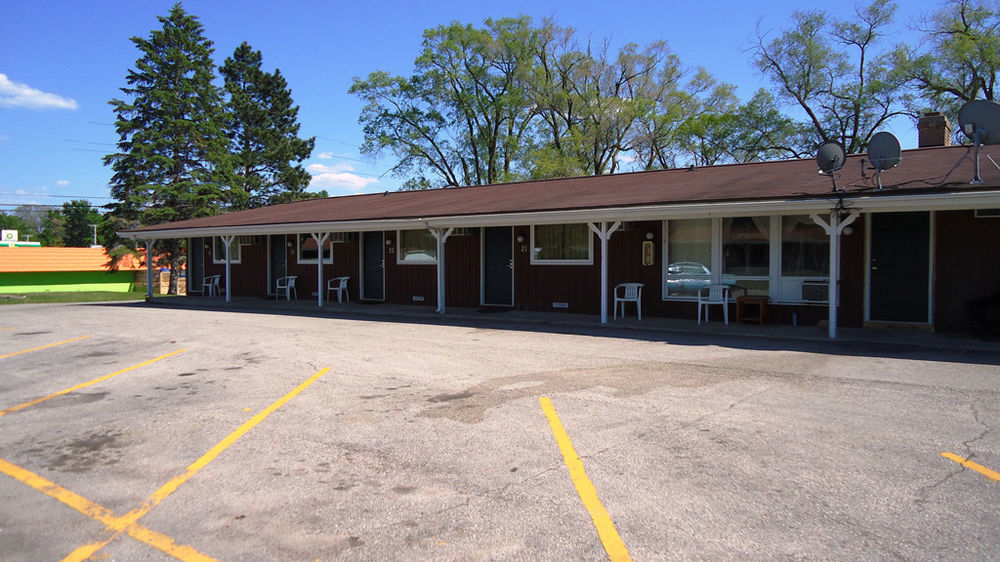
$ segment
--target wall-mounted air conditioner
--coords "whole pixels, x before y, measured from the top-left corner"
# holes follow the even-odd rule
[[[829,282],[826,280],[804,280],[801,286],[801,297],[803,301],[824,302],[829,302]]]

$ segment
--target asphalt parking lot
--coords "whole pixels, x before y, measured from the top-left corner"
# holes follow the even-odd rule
[[[156,308],[127,304],[19,305],[0,307],[0,559],[228,560],[623,559],[995,559],[1000,547],[1000,353],[897,348],[597,329],[549,328],[508,323],[425,323]]]

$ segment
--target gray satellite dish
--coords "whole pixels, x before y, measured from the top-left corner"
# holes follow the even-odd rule
[[[816,160],[821,174],[830,175],[833,181],[833,191],[837,191],[836,179],[834,174],[843,167],[846,159],[846,154],[844,148],[840,143],[833,141],[827,141],[820,146],[817,151]]]
[[[899,165],[901,158],[901,147],[897,138],[892,134],[888,132],[879,132],[873,136],[869,142],[868,149],[868,157],[876,171],[876,175],[878,186],[878,190],[882,190],[881,172]]]
[[[975,176],[972,183],[981,183],[979,156],[979,145],[984,144],[1000,144],[1000,104],[987,100],[974,100],[965,103],[959,111],[958,118],[962,131],[973,141],[975,148]]]

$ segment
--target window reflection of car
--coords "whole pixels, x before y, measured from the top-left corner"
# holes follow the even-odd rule
[[[704,265],[697,262],[677,262],[667,265],[667,290],[669,295],[680,296],[697,296],[698,290],[711,284],[711,271]]]

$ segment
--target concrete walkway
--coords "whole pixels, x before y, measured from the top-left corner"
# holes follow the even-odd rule
[[[731,321],[728,326],[716,318],[710,323],[697,324],[693,319],[647,317],[640,321],[633,316],[612,320],[610,316],[607,324],[602,326],[598,315],[482,308],[448,308],[444,315],[438,314],[432,306],[377,303],[325,303],[321,309],[314,300],[279,300],[254,297],[235,297],[228,303],[221,297],[182,296],[178,297],[156,297],[145,304],[163,307],[353,319],[397,321],[436,324],[488,324],[492,327],[507,325],[523,327],[535,325],[542,329],[624,330],[638,332],[659,332],[725,338],[762,338],[789,341],[843,343],[931,349],[1000,353],[1000,341],[985,341],[963,333],[939,333],[916,329],[839,328],[837,340],[830,340],[826,326],[806,326],[739,324]]]

